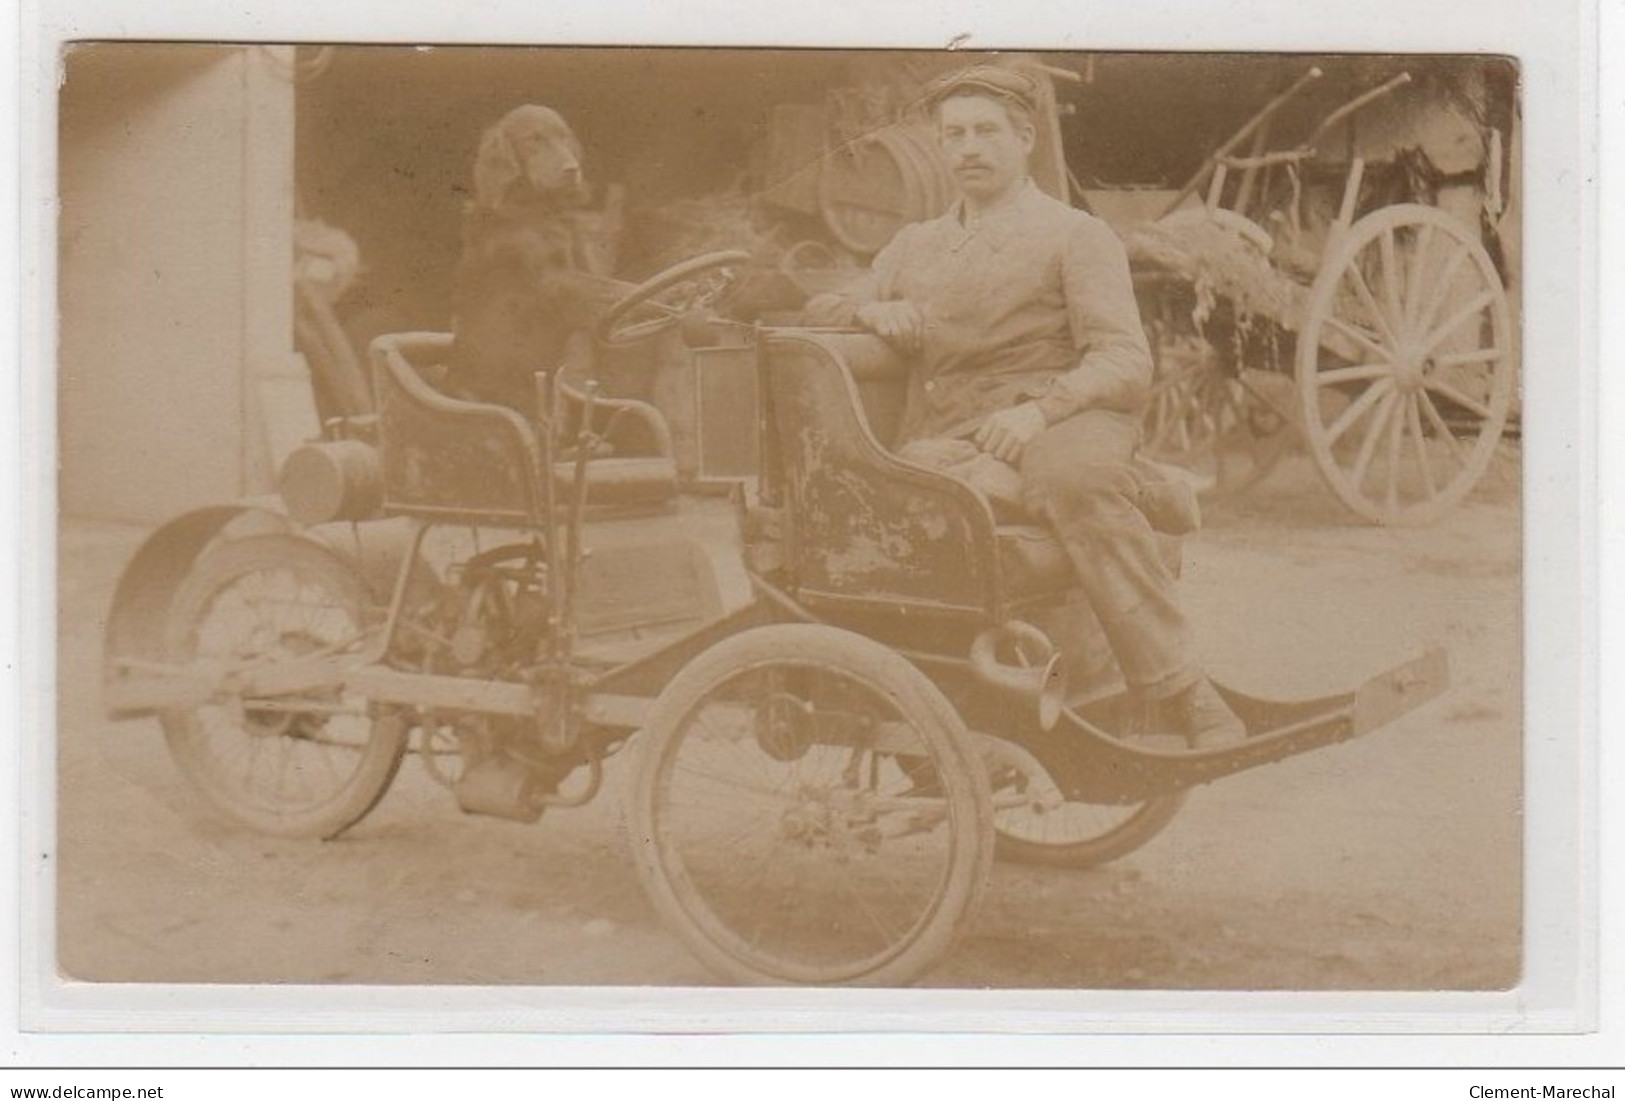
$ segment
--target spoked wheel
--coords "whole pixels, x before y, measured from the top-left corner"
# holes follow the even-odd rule
[[[269,834],[329,839],[358,821],[376,805],[395,776],[408,740],[403,722],[373,716],[366,700],[339,689],[305,695],[250,699],[226,693],[192,710],[168,712],[161,718],[169,748],[182,775],[212,806],[233,820]],[[229,543],[205,556],[175,598],[169,632],[171,659],[178,663],[204,661],[238,669],[353,650],[361,641],[368,623],[362,581],[335,556],[307,540],[291,535],[268,535]]]
[[[1251,392],[1243,382],[1227,371],[1212,347],[1199,336],[1190,334],[1158,343],[1158,373],[1143,421],[1144,451],[1151,459],[1185,468],[1196,476],[1200,493],[1214,497],[1233,495],[1252,487],[1270,473],[1290,445],[1292,433],[1286,419]]]
[[[656,703],[633,796],[634,852],[641,877],[656,907],[706,964],[732,980],[761,984],[903,984],[918,976],[944,953],[972,911],[987,877],[993,852],[992,815],[984,769],[967,750],[968,736],[956,712],[927,679],[898,654],[865,638],[835,628],[798,624],[758,628],[725,640],[695,659],[676,676]]]
[[[1037,763],[1029,759],[1020,765],[997,769],[993,783],[998,858],[1016,862],[1080,870],[1094,868],[1120,858],[1142,847],[1170,824],[1184,804],[1186,793],[1182,791],[1134,804],[1093,804],[1067,800]]]
[[[1421,523],[1437,518],[1471,492],[1490,462],[1508,417],[1514,387],[1515,359],[1507,296],[1491,259],[1469,228],[1432,207],[1400,204],[1382,209],[1351,225],[1327,260],[1312,290],[1298,344],[1297,378],[1309,443],[1322,476],[1342,501],[1361,516],[1380,523]]]

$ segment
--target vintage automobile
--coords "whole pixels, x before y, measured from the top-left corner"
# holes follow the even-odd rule
[[[686,493],[657,409],[540,372],[540,424],[506,408],[449,398],[429,384],[451,343],[443,334],[386,335],[371,346],[375,415],[340,419],[286,462],[279,498],[196,509],[155,531],[123,574],[108,618],[105,701],[115,716],[157,716],[178,769],[213,810],[251,829],[327,839],[355,824],[383,798],[407,753],[415,753],[467,811],[527,822],[596,796],[607,759],[630,744],[640,755],[629,790],[630,855],[658,912],[719,977],[757,984],[906,984],[937,962],[969,920],[996,855],[1078,869],[1123,856],[1164,828],[1191,787],[1366,733],[1438,696],[1449,678],[1443,653],[1428,653],[1334,697],[1277,703],[1221,688],[1250,735],[1227,749],[1193,750],[1141,728],[1098,633],[1070,631],[1081,601],[1066,556],[1046,529],[999,511],[969,483],[898,459],[883,446],[900,414],[902,365],[879,339],[845,331],[730,325],[722,336],[756,388],[755,418],[735,427],[756,446],[761,470],[726,498]],[[604,347],[674,336],[718,342],[708,311],[747,257],[723,252],[688,261],[630,291],[602,320]],[[697,524],[721,522],[723,554],[696,536]]]

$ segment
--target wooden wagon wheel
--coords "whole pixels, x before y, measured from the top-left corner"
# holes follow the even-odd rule
[[[1198,292],[1190,278],[1155,266],[1135,273],[1135,288],[1155,364],[1155,377],[1142,420],[1143,451],[1149,458],[1191,471],[1204,497],[1224,497],[1242,492],[1265,478],[1292,444],[1293,433],[1273,384],[1259,392],[1246,376],[1269,374],[1264,371],[1237,371],[1235,360],[1243,355],[1233,313],[1222,303],[1221,317],[1206,317],[1207,325],[1197,323]],[[1221,352],[1206,329],[1210,325],[1237,345],[1232,356]],[[1244,219],[1236,218],[1233,228],[1244,239]],[[1276,376],[1264,382],[1288,381]]]
[[[1159,342],[1156,352],[1157,374],[1142,422],[1144,453],[1154,460],[1183,467],[1195,474],[1201,495],[1215,498],[1233,495],[1249,489],[1267,476],[1290,446],[1292,435],[1288,421],[1227,369],[1209,343],[1199,336],[1188,335]]]
[[[1508,416],[1514,385],[1514,347],[1507,296],[1493,263],[1471,229],[1432,207],[1409,204],[1387,207],[1356,222],[1340,238],[1315,279],[1299,336],[1296,371],[1306,436],[1322,476],[1341,500],[1361,516],[1380,523],[1423,523],[1441,516],[1475,486],[1490,462]]]

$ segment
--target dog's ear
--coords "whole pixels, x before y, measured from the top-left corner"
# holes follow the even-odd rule
[[[507,127],[499,123],[488,128],[482,136],[473,170],[474,205],[478,209],[495,212],[501,209],[508,191],[524,170],[507,132]]]

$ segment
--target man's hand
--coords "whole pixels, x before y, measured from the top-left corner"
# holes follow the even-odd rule
[[[900,350],[909,353],[918,352],[923,339],[924,317],[919,307],[910,302],[898,300],[865,303],[857,308],[855,316],[858,323],[894,345]]]
[[[1018,461],[1025,446],[1046,429],[1047,421],[1040,407],[1035,402],[1027,402],[989,415],[978,429],[973,441],[984,451],[1004,462],[1013,464]]]

